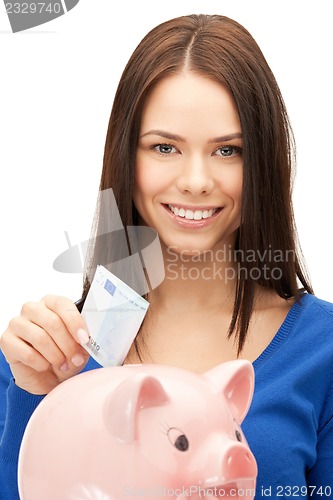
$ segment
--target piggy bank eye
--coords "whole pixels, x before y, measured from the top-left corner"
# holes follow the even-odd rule
[[[187,451],[189,447],[189,443],[187,438],[185,434],[180,430],[176,428],[170,428],[168,431],[168,436],[169,440],[173,446],[174,446],[180,451]]]
[[[242,440],[242,436],[240,432],[238,432],[240,431],[236,429],[235,432],[235,434],[237,441],[242,442],[243,438]]]

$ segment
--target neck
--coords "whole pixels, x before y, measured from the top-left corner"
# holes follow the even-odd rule
[[[207,310],[225,309],[232,312],[234,302],[236,281],[236,265],[234,261],[233,247],[221,244],[213,249],[206,252],[194,252],[190,255],[177,252],[176,247],[163,248],[165,271],[165,278],[161,285],[150,293],[149,300],[154,305],[184,314],[184,311],[202,311],[204,306]]]

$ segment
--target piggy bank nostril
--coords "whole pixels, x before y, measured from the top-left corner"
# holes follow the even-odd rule
[[[233,480],[238,478],[240,474],[249,477],[255,473],[255,463],[252,454],[247,451],[246,447],[242,444],[238,443],[230,447],[224,459],[222,467],[222,472],[225,479],[229,480]]]

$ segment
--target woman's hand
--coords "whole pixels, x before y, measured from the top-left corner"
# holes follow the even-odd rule
[[[89,355],[79,343],[88,343],[89,337],[85,323],[73,302],[64,297],[47,295],[39,302],[28,302],[22,306],[21,315],[11,320],[8,327],[2,335],[0,341],[1,348],[14,376],[16,385],[30,393],[39,395],[46,394],[60,383],[78,373],[83,369],[89,359]]]

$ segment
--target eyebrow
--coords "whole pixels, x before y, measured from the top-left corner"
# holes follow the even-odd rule
[[[161,137],[179,142],[186,142],[186,140],[182,137],[178,135],[170,133],[166,131],[154,129],[147,132],[141,135],[140,138],[142,138],[148,135],[156,135]],[[234,132],[236,133],[231,133],[226,135],[213,138],[208,141],[208,143],[216,143],[230,141],[230,140],[242,138],[242,134],[239,132]]]

